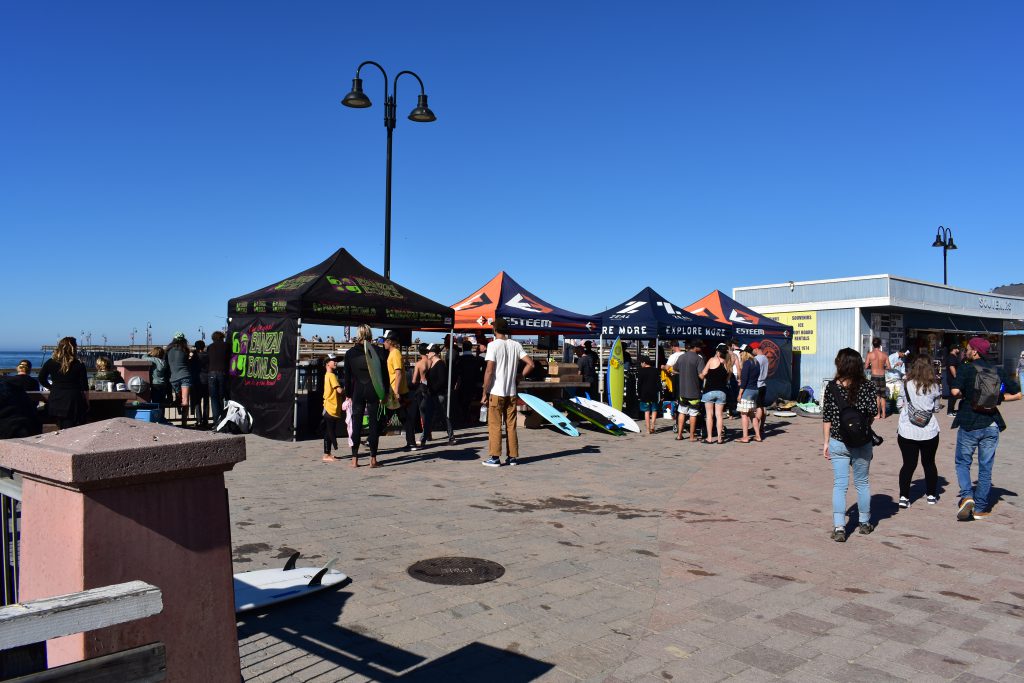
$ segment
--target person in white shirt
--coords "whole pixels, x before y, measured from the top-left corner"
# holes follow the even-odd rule
[[[920,459],[925,476],[927,504],[936,504],[938,475],[935,459],[939,443],[940,427],[934,413],[938,412],[940,404],[941,386],[936,379],[934,370],[927,356],[919,355],[913,360],[897,398],[897,407],[900,411],[897,438],[903,461],[903,465],[899,473],[899,483],[900,495],[898,504],[900,508],[907,508],[911,505],[910,494],[912,478]],[[911,423],[911,417],[916,412],[919,422],[927,416],[927,422],[921,426]]]
[[[909,350],[901,350],[890,354],[888,359],[892,371],[900,378],[905,377],[907,370],[905,361],[909,356]]]
[[[489,458],[482,463],[486,466],[496,467],[501,465],[501,428],[504,420],[506,432],[506,465],[515,465],[519,454],[516,427],[517,380],[519,375],[519,361],[526,363],[522,374],[529,374],[535,364],[520,343],[508,338],[508,323],[502,318],[496,318],[492,325],[496,340],[488,344],[485,357],[486,367],[481,401],[488,406],[488,440]]]

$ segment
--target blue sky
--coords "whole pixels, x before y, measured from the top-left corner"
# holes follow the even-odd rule
[[[374,108],[354,111],[339,104],[360,61],[374,58],[393,74],[409,68],[422,75],[438,122],[418,125],[403,118],[415,104],[414,80],[401,80],[394,154],[392,277],[439,302],[454,303],[502,269],[555,305],[584,312],[600,311],[649,285],[684,306],[714,288],[887,272],[941,283],[941,250],[930,247],[937,225],[951,226],[960,249],[950,253],[950,285],[982,290],[1024,279],[1019,256],[1024,198],[1020,29],[1024,6],[1013,2],[453,3],[73,2],[0,2],[0,231],[6,251],[0,282],[8,303],[0,348],[27,348],[85,330],[121,343],[150,321],[160,343],[180,328],[192,338],[223,325],[227,299],[311,266],[342,245],[375,270],[382,270],[385,138],[380,75],[363,71]]]

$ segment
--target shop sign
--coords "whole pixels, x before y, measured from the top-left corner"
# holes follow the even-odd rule
[[[792,343],[793,351],[805,354],[817,354],[817,311],[800,311],[793,312],[767,314],[764,316],[793,328]]]

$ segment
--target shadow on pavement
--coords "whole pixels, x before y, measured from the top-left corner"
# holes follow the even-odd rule
[[[426,683],[436,681],[506,681],[510,683],[528,683],[552,669],[555,665],[477,642],[471,643],[430,662],[419,654],[391,645],[338,624],[345,602],[353,595],[349,591],[323,592],[313,599],[292,601],[261,612],[246,613],[238,622],[238,638],[244,650],[243,669],[253,669],[249,677],[281,674],[282,680],[299,673],[295,667],[295,661],[307,655],[375,681]],[[248,649],[262,634],[273,639],[265,644],[266,656],[264,660],[259,659],[261,651]],[[281,651],[281,642],[291,645],[292,651]],[[259,663],[272,659],[279,660],[262,668]],[[317,674],[328,673],[312,662],[309,667],[317,666]]]
[[[550,453],[540,454],[532,456],[524,456],[520,455],[517,461],[520,464],[531,464],[554,458],[586,453],[589,454],[601,453],[600,448],[595,445],[587,445],[579,448],[563,450]]]

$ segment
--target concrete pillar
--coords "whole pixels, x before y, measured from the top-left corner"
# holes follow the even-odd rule
[[[199,432],[123,418],[115,419],[24,439],[0,441],[0,465],[23,474],[20,598],[25,601],[138,579],[154,584],[162,591],[164,608],[160,615],[91,632],[56,639],[48,643],[49,665],[60,665],[158,641],[166,643],[168,681],[221,681],[237,683],[240,673],[234,605],[228,503],[223,474],[246,457],[243,437]]]
[[[114,362],[115,368],[120,372],[126,383],[130,381],[133,377],[140,377],[146,384],[145,390],[139,394],[142,399],[148,401],[151,395],[149,385],[152,364],[148,361],[138,358],[126,358]]]

